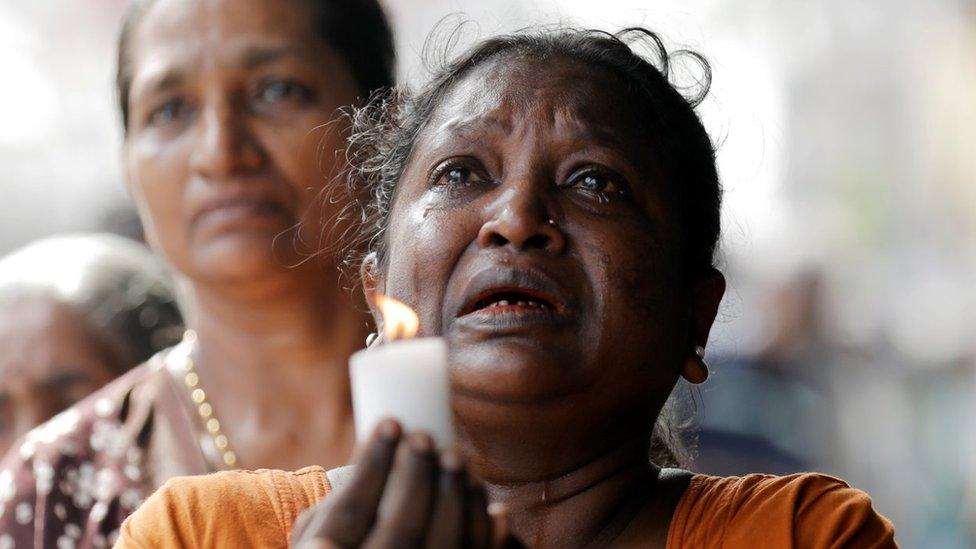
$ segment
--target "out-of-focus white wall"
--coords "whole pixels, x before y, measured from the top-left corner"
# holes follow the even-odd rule
[[[126,197],[121,185],[118,156],[119,132],[114,110],[113,82],[115,30],[124,3],[120,0],[85,0],[74,2],[0,0],[0,130],[0,254],[37,237],[68,230],[91,229],[98,225],[107,208],[117,207]]]
[[[429,32],[449,13],[471,21],[461,43],[531,25],[561,23],[612,30],[639,24],[661,32],[672,46],[697,48],[710,60],[714,73],[713,92],[701,109],[707,127],[719,145],[719,167],[726,191],[722,265],[731,287],[710,347],[716,376],[704,395],[723,395],[727,356],[746,363],[783,347],[782,341],[814,341],[818,360],[791,375],[812,379],[825,404],[814,410],[828,427],[830,440],[806,440],[806,444],[831,448],[828,457],[809,464],[841,475],[872,493],[879,508],[893,519],[906,546],[961,547],[973,544],[975,433],[969,424],[976,400],[974,376],[976,283],[976,154],[976,7],[962,0],[777,2],[770,0],[639,1],[529,0],[385,0],[397,32],[402,81],[417,84],[426,77],[419,59]],[[92,228],[125,197],[118,162],[119,131],[113,96],[114,40],[123,0],[85,0],[77,2],[0,0],[0,190],[0,254],[32,238],[59,231]],[[800,329],[788,322],[790,305],[782,290],[812,272],[818,280],[815,321]]]

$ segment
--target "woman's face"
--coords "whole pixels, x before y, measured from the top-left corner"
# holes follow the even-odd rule
[[[107,344],[96,336],[87,319],[70,307],[48,299],[33,298],[6,304],[0,311],[0,456],[23,434],[110,381],[125,366]]]
[[[599,452],[602,446],[650,429],[694,343],[693,286],[681,278],[681,249],[674,193],[662,176],[652,143],[644,134],[622,84],[606,72],[565,60],[505,60],[478,68],[451,89],[421,133],[398,187],[388,234],[388,263],[375,279],[378,291],[400,299],[418,310],[424,332],[448,337],[452,351],[452,386],[462,445],[466,433],[510,433],[521,441],[548,437],[553,456],[578,447]]]
[[[344,136],[334,126],[321,127],[335,117],[337,109],[354,101],[357,92],[347,67],[313,31],[311,14],[304,2],[273,0],[156,0],[133,31],[129,56],[133,79],[129,97],[130,117],[124,153],[128,183],[136,199],[151,242],[179,271],[195,280],[236,281],[284,272],[294,240],[285,237],[276,255],[271,246],[276,236],[305,220],[311,239],[317,244],[318,227],[343,205],[319,200]]]

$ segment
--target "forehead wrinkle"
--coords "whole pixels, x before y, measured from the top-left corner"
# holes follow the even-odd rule
[[[446,93],[439,105],[435,109],[428,130],[435,144],[450,139],[461,138],[467,141],[476,141],[484,131],[495,132],[508,135],[512,130],[511,119],[504,113],[505,107],[499,92],[489,87],[484,90],[472,89],[478,80],[474,78],[465,78]]]
[[[568,101],[548,106],[551,123],[557,135],[575,141],[591,141],[608,146],[621,149],[630,149],[621,138],[621,134],[628,133],[627,129],[605,123],[600,121],[602,117],[593,115],[584,103],[576,103]]]
[[[440,137],[434,139],[435,143],[445,140],[459,139],[469,143],[475,143],[483,140],[486,134],[510,135],[513,129],[512,125],[508,119],[497,116],[497,113],[491,112],[482,116],[476,115],[459,115],[451,117],[445,120],[433,130],[435,135]]]
[[[528,133],[549,134],[552,141],[572,145],[593,145],[613,149],[635,161],[646,156],[647,137],[635,117],[627,117],[634,107],[623,97],[609,101],[601,93],[613,98],[625,92],[611,74],[600,71],[583,71],[576,64],[550,60],[520,59],[510,63],[497,62],[476,68],[460,80],[442,97],[425,131],[426,146],[440,147],[462,139],[468,145],[481,144],[495,137],[519,139]]]
[[[487,134],[509,136],[529,129],[542,130],[552,130],[555,135],[567,135],[570,139],[591,138],[601,142],[619,143],[616,133],[610,126],[595,121],[595,117],[588,115],[582,106],[558,100],[536,101],[532,98],[518,97],[497,97],[494,104],[489,104],[482,96],[466,101],[461,105],[445,105],[439,109],[442,113],[429,128],[435,143],[458,138],[471,142],[481,141]],[[458,109],[451,114],[452,106]]]

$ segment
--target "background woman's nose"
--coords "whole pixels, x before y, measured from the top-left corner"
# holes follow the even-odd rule
[[[244,115],[236,111],[228,101],[222,101],[204,108],[199,121],[200,126],[197,130],[197,137],[191,156],[191,164],[194,170],[210,179],[220,179],[258,167],[262,164],[264,155],[260,145],[249,132]]]
[[[493,212],[482,226],[478,235],[478,243],[482,248],[501,247],[509,246],[519,251],[537,249],[553,254],[562,253],[566,245],[566,237],[540,200],[530,195],[532,191],[512,190],[493,208]]]

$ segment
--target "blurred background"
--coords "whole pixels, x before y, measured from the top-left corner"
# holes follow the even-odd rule
[[[530,25],[560,23],[612,30],[638,24],[662,32],[672,45],[704,52],[714,71],[713,91],[700,110],[716,143],[726,199],[721,266],[729,280],[729,291],[708,351],[714,377],[689,395],[698,436],[697,469],[718,474],[819,470],[842,477],[873,495],[876,507],[894,521],[904,547],[968,547],[976,544],[976,427],[976,314],[976,168],[976,3],[964,0],[779,2],[768,0],[637,1],[531,0],[385,0],[398,37],[401,78],[411,84],[425,79],[421,56],[426,37],[442,17],[453,12],[471,20],[461,43]],[[5,84],[0,87],[0,255],[37,238],[66,231],[107,230],[138,238],[140,230],[122,182],[119,157],[120,132],[113,87],[115,35],[124,4],[121,0],[0,0],[0,66]]]

